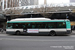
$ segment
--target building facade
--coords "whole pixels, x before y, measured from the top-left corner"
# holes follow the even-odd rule
[[[71,3],[75,3],[75,0],[70,0]]]
[[[13,7],[17,7],[17,9],[22,8],[22,9],[19,10],[22,10],[23,8],[25,8],[22,12],[24,11],[24,13],[23,14],[31,13],[32,12],[33,13],[33,9],[32,9],[33,5],[35,6],[35,5],[39,5],[39,1],[41,3],[43,2],[43,4],[41,6],[45,4],[48,4],[49,7],[47,7],[45,9],[42,9],[42,8],[40,10],[43,10],[41,12],[45,11],[44,12],[47,12],[48,11],[49,13],[52,13],[52,12],[55,13],[54,15],[56,14],[58,18],[58,15],[59,15],[65,19],[65,17],[64,16],[66,16],[66,15],[63,16],[62,14],[64,13],[71,12],[72,9],[75,9],[74,5],[75,6],[74,4],[70,4],[70,3],[75,3],[75,0],[65,0],[65,1],[64,0],[59,0],[59,3],[58,3],[58,0],[43,0],[42,2],[41,0],[2,0],[2,8],[4,10],[5,8],[8,8],[6,10],[10,10],[10,13],[7,13],[11,15],[12,13],[10,9],[12,9]],[[32,5],[31,10],[30,9],[26,9],[27,8],[27,6]],[[36,9],[34,10],[35,13],[34,14],[36,13],[37,14],[38,9],[37,9],[37,6],[36,6]],[[12,12],[17,12],[17,13],[14,13],[14,14],[17,14],[18,13],[18,10]],[[53,17],[52,15],[53,18],[55,18],[56,16]],[[57,6],[56,3],[58,3]],[[35,11],[35,10],[37,10],[37,11]],[[19,11],[20,13],[21,11]],[[58,13],[57,15],[56,13]],[[60,14],[61,12],[62,14]],[[34,17],[35,15],[33,15]],[[69,3],[67,4],[67,3]],[[52,4],[50,5],[50,4]],[[52,6],[50,7],[50,6]],[[32,15],[30,14],[32,16]],[[65,4],[64,4],[65,3]],[[26,7],[25,6],[26,6]],[[70,6],[71,6],[71,7]],[[73,6],[73,7],[72,7]],[[16,9],[16,8],[15,9]],[[14,9],[13,9],[14,10]],[[29,10],[30,10],[30,11]],[[9,11],[8,11],[9,12]],[[62,12],[63,12],[63,13]],[[22,14],[22,13],[21,13]],[[18,14],[19,15],[19,14]],[[29,14],[28,14],[29,15]],[[38,16],[38,15],[37,15]],[[50,15],[49,15],[50,16]],[[28,17],[28,16],[27,16]]]
[[[34,5],[38,5],[38,0],[19,0],[19,1],[22,7],[23,6]]]
[[[38,0],[30,0],[30,5],[38,5]]]
[[[38,0],[0,0],[2,1],[3,9],[13,7],[25,6],[32,5],[38,5]],[[1,3],[0,2],[0,4],[1,4]]]
[[[0,11],[2,9],[1,0],[0,1]]]
[[[0,28],[5,28],[6,26],[5,27],[6,18],[3,14],[3,10],[2,12],[3,8],[3,3],[2,5],[3,1],[2,3],[3,0],[0,0]],[[5,6],[5,5],[4,4],[4,6]]]

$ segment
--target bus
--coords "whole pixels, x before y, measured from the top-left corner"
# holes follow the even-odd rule
[[[30,33],[35,34],[49,35],[54,36],[60,34],[60,35],[65,34],[70,34],[71,33],[71,29],[70,20],[66,19],[62,19],[60,20],[56,19],[52,20],[47,18],[19,18],[15,19],[12,20],[8,21],[7,20],[6,33],[9,34],[32,34]]]

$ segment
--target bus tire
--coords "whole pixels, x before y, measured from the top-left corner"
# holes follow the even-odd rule
[[[48,34],[51,36],[55,36],[56,34],[56,32],[54,31],[52,31]]]
[[[16,34],[19,35],[20,35],[20,31],[16,31]]]

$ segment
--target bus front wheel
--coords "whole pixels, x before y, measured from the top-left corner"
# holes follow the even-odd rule
[[[54,31],[52,31],[48,34],[51,36],[55,36],[56,34],[56,32]]]

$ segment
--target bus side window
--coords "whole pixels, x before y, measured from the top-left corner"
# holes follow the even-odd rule
[[[39,23],[37,23],[36,28],[41,28],[41,24]]]
[[[48,24],[48,28],[56,28],[56,22],[51,22],[49,23]]]
[[[31,24],[29,22],[27,26],[29,28],[31,28]]]
[[[10,29],[8,28],[12,29],[13,24],[9,23],[11,24],[8,24],[7,28]]]
[[[36,23],[32,23],[32,28],[36,28]]]
[[[45,28],[49,28],[48,27],[47,25],[49,24],[45,24]]]
[[[27,23],[24,23],[23,25],[23,29],[27,29],[28,26]]]
[[[35,28],[35,25],[32,25],[32,28]]]
[[[57,28],[66,28],[66,23],[64,22],[58,22],[57,24]]]
[[[24,29],[25,27],[25,25],[21,25],[23,26]]]
[[[41,28],[45,28],[46,27],[44,23],[42,23],[41,26]]]
[[[18,28],[19,27],[17,23],[15,27]]]

